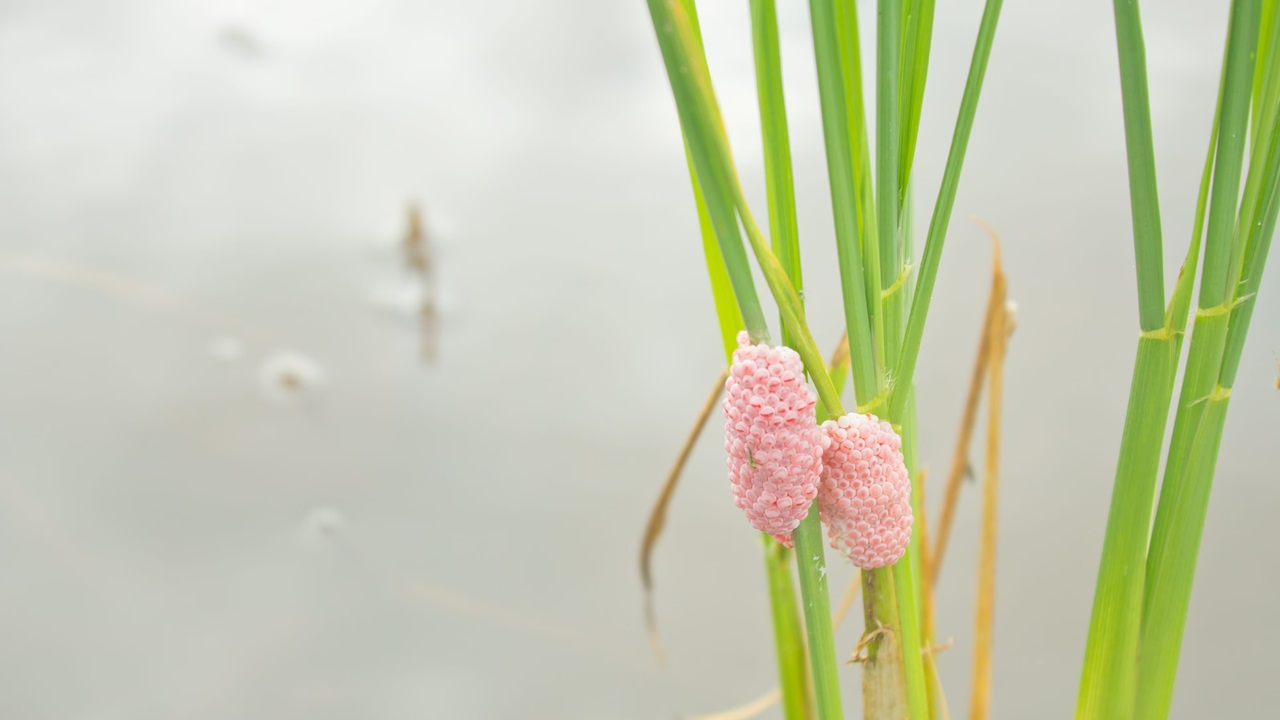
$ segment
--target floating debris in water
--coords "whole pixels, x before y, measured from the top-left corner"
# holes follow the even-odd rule
[[[321,365],[313,359],[297,352],[284,350],[274,352],[264,360],[258,371],[258,383],[269,400],[283,404],[297,402],[306,396],[315,392],[324,384],[325,374]]]

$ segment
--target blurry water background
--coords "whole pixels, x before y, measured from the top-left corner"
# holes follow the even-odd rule
[[[656,558],[657,606],[670,662],[656,668],[644,637],[635,554],[648,507],[722,360],[673,106],[644,3],[559,2],[7,0],[0,4],[0,475],[0,717],[27,720],[525,718],[669,718],[741,704],[774,686],[774,668],[758,540],[731,503],[714,422],[692,460]],[[996,630],[995,717],[1065,717],[1073,706],[1138,327],[1112,14],[1107,3],[1006,3],[925,338],[919,377],[921,459],[939,474],[948,461],[987,287],[991,245],[969,216],[979,214],[1001,231],[1019,327],[1009,349]],[[1280,635],[1275,548],[1280,267],[1273,256],[1232,403],[1182,658],[1177,718],[1226,717],[1271,704]],[[1225,33],[1226,5],[1184,0],[1144,8],[1170,279],[1186,247]],[[809,308],[820,343],[833,346],[842,326],[807,7],[787,1],[780,10]],[[927,227],[981,8],[970,0],[939,5],[917,165],[917,228]],[[746,3],[702,3],[707,46],[744,178],[765,211]],[[954,712],[967,708],[978,495],[968,490],[939,589],[939,635],[956,641],[938,660]],[[419,362],[416,323],[384,302],[409,277],[396,251],[410,201],[420,201],[437,248],[442,321],[438,364]],[[259,373],[282,350],[319,364],[295,402],[275,402]],[[856,716],[858,669],[846,666],[847,705]],[[856,621],[838,635],[844,652],[857,641]],[[868,51],[874,6],[860,3]],[[833,595],[851,575],[833,559]]]

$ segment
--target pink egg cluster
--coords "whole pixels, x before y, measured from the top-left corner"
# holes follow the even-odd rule
[[[742,509],[753,527],[772,535],[789,548],[792,544],[792,532],[806,516],[817,494],[825,437],[815,421],[815,397],[807,384],[801,359],[793,349],[751,343],[746,331],[738,335],[739,347],[735,350],[722,406],[726,417],[727,466],[737,506]]]
[[[871,569],[893,564],[903,555],[910,539],[913,517],[910,501],[910,482],[901,449],[901,439],[888,424],[869,414],[848,414],[837,420],[823,423],[822,430],[830,441],[824,452],[819,501],[823,521],[827,524],[832,547],[844,553],[860,568]]]

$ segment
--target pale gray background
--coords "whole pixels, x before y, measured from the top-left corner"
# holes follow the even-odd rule
[[[560,2],[10,0],[0,3],[0,608],[0,717],[26,720],[524,718],[670,718],[744,703],[775,682],[758,543],[729,498],[714,430],[695,453],[655,562],[669,667],[654,668],[642,631],[636,551],[647,508],[721,361],[673,105],[643,3]],[[978,213],[1001,230],[1019,321],[1008,368],[994,704],[996,718],[1068,717],[1073,704],[1136,337],[1136,309],[1111,4],[1010,0],[1004,9],[918,371],[923,461],[939,472],[948,460],[988,279],[989,241],[967,218]],[[1273,704],[1280,622],[1274,611],[1280,573],[1274,560],[1280,397],[1274,386],[1280,342],[1280,267],[1273,257],[1234,395],[1185,644],[1176,717],[1225,717]],[[1144,8],[1170,278],[1184,251],[1211,114],[1226,18],[1225,3],[1183,1]],[[834,343],[840,327],[831,225],[806,4],[781,2],[781,25],[812,323],[823,345]],[[369,306],[370,287],[403,277],[392,248],[412,198],[421,199],[441,244],[441,282],[448,297],[440,365],[419,365],[413,324]],[[940,4],[918,159],[919,224],[931,208],[981,10],[971,1]],[[745,179],[758,199],[762,184],[746,3],[705,3],[703,21],[717,84]],[[939,633],[956,641],[939,662],[956,716],[968,709],[977,493],[966,491],[939,596]],[[327,371],[324,388],[295,407],[270,404],[254,378],[263,357],[281,347],[312,355]],[[126,278],[155,292],[131,294],[110,281],[73,284],[49,268],[72,266]],[[211,355],[210,343],[230,331],[245,340],[246,357],[230,364]],[[308,519],[342,516],[335,541],[307,542]],[[858,638],[852,625],[838,636],[844,653]],[[833,570],[836,595],[849,572]]]

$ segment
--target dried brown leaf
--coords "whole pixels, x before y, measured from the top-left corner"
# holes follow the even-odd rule
[[[652,555],[657,542],[665,526],[667,510],[681,475],[696,442],[714,409],[724,388],[728,373],[727,367],[721,371],[680,451],[678,456],[666,479],[651,511],[643,537],[640,553],[640,571],[643,588],[646,626],[651,644],[659,663],[663,661],[662,645],[657,628],[653,602]]]
[[[724,368],[721,372],[662,487],[649,516],[640,551],[640,567],[644,598],[644,607],[647,633],[655,655],[661,664],[664,655],[660,635],[657,629],[653,598],[652,557],[654,549],[664,529],[667,510],[686,463],[722,392],[728,376],[728,369]],[[846,373],[850,355],[847,333],[844,333],[828,361],[833,375]]]
[[[936,586],[949,540],[962,482],[969,467],[969,452],[990,355],[992,324],[997,317],[1004,318],[1006,298],[1006,279],[1002,265],[999,239],[984,222],[978,220],[991,234],[993,242],[993,266],[991,286],[977,355],[970,378],[970,383],[945,488],[945,494],[934,545],[929,555],[929,586]]]
[[[986,440],[977,604],[975,623],[974,667],[970,714],[971,720],[985,720],[990,717],[991,683],[998,516],[999,468],[1005,354],[1013,318],[1013,303],[1001,303],[989,329],[990,348],[989,359],[987,435]],[[992,230],[992,235],[998,244],[998,239]]]

